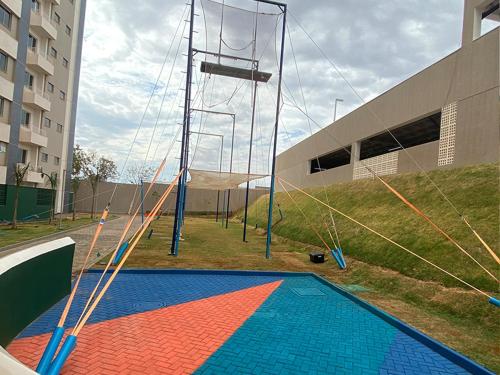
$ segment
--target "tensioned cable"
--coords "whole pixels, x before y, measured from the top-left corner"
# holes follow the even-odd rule
[[[403,196],[396,189],[392,188],[388,190],[398,197],[398,198],[421,216],[423,217],[430,223],[432,222],[432,226],[440,233],[442,234],[460,250],[470,258],[478,265],[489,275],[498,282],[498,279],[485,267],[475,258],[461,246],[461,245],[438,226],[430,220],[430,218],[424,214],[413,205],[409,205],[405,202],[410,202],[406,199],[402,199]],[[366,165],[363,160],[360,160],[360,163],[378,180],[387,187],[390,186],[387,182],[382,179],[373,169]],[[350,155],[351,151],[344,146],[328,131],[325,132]],[[305,115],[305,113],[297,104],[292,105],[296,108]],[[311,120],[319,127],[321,126],[311,118]],[[416,208],[419,212],[415,211]],[[286,89],[286,83],[285,86]]]
[[[351,156],[351,151],[345,146],[332,134],[328,128],[323,128],[298,105],[292,94],[285,81],[283,81],[284,88],[287,90],[292,98],[290,101],[296,109],[297,109],[308,118],[316,125],[322,130],[323,130],[344,150]],[[433,222],[432,221],[432,226],[440,233],[446,237],[451,242],[461,251],[474,261],[478,265],[489,275],[496,281],[498,282],[498,279],[487,269],[461,246]],[[396,194],[397,190],[393,188],[389,190],[418,214],[426,219],[431,224],[431,220],[426,215],[422,216],[423,212],[415,210],[416,207],[413,205],[408,205],[406,200],[402,199],[402,194]],[[358,161],[376,178],[381,182],[387,187],[388,183],[383,180],[379,175],[362,160]],[[283,90],[282,95],[283,97],[289,99],[286,95]],[[283,105],[287,104],[283,99]]]
[[[359,162],[378,180],[409,207],[431,224],[433,227],[435,229],[451,242],[461,251],[465,254],[484,270],[487,274],[491,276],[494,280],[498,282],[498,279],[484,266],[475,258],[468,252],[455,240],[437,225],[431,221],[431,219],[415,206],[401,195],[397,190],[392,187],[390,189],[387,187],[391,186],[385,181],[362,160]],[[330,131],[325,128],[325,132],[343,149],[350,155],[351,151],[344,146],[336,138]],[[296,108],[306,116],[309,116],[294,102],[293,106]],[[310,118],[312,122],[321,128],[321,127],[314,119]],[[284,87],[289,90],[285,84],[284,82]],[[283,93],[284,97],[287,96]],[[407,204],[410,203],[411,205]]]
[[[143,226],[140,227],[134,236],[134,240],[105,284],[84,315],[79,321],[79,324],[75,326],[72,332],[72,335],[77,336],[104,295],[127,259],[135,248],[144,233],[156,215],[175,185],[181,175],[182,175],[184,171],[182,168],[181,170],[161,197],[151,212],[151,214],[147,219]]]
[[[310,132],[311,137],[313,136],[313,132],[308,112],[306,99],[305,98],[301,77],[299,71],[295,53],[295,51],[291,37],[291,34],[288,25],[286,25],[290,45],[294,62],[300,90],[305,111],[307,115],[307,121]],[[324,174],[320,173],[320,176],[322,184],[323,190],[327,203],[330,204],[328,194],[326,188],[326,184],[324,178]],[[335,222],[332,212],[329,210],[330,219],[332,223],[332,227],[334,228],[338,243],[340,244]],[[321,172],[321,166],[319,159],[319,156],[316,156],[316,159],[319,170]],[[317,144],[316,137],[312,140],[315,144],[316,149],[319,149]],[[331,237],[331,233],[327,225],[326,227]],[[335,241],[333,241],[334,245],[335,247]],[[318,204],[315,205],[319,208]]]
[[[135,134],[130,148],[125,159],[122,169],[119,175],[123,175],[126,165],[129,159],[132,152],[133,148],[143,124],[147,113],[151,104],[152,100],[159,85],[160,80],[164,69],[166,65],[168,58],[173,42],[173,40],[166,54],[159,73],[156,79],[153,89],[149,98],[145,109],[143,113],[137,129]],[[183,20],[185,12],[188,7],[188,4],[186,4],[180,19],[177,29],[179,28]],[[110,201],[114,198],[118,184],[117,183],[113,192],[111,196]]]
[[[179,128],[176,135],[173,138],[171,144],[166,153],[163,160],[145,194],[135,212],[128,221],[115,249],[99,279],[93,291],[87,301],[86,305],[83,310],[79,320],[80,320],[91,302],[113,260],[116,256],[131,227],[134,220],[138,213],[140,208],[162,171],[168,157],[181,129]],[[169,87],[176,60],[177,59],[182,41],[182,36],[185,31],[186,24],[185,22],[174,58],[168,79],[160,105],[156,119],[151,139],[155,139],[154,138],[161,115]],[[144,161],[141,167],[141,174],[147,162],[152,143],[150,142]],[[172,41],[171,46],[173,46],[175,40],[184,16],[184,13],[177,28]],[[166,121],[163,131],[168,123]],[[158,146],[155,151],[155,156],[158,149]],[[168,55],[170,52],[171,48],[169,48]]]
[[[155,139],[156,132],[161,115],[163,106],[169,89],[170,83],[180,49],[182,42],[182,37],[184,34],[187,23],[184,23],[180,38],[177,47],[171,67],[168,78],[161,101],[159,110],[154,124],[153,131],[151,136],[151,140]],[[175,41],[186,12],[187,6],[186,6],[180,20],[179,24],[178,24],[168,50],[167,53],[167,59],[170,54],[171,49]],[[152,143],[151,141],[148,146],[147,151],[142,164],[139,169],[139,175],[143,175],[142,174],[147,163]],[[137,185],[134,192],[134,200],[137,193],[139,185]],[[163,126],[162,135],[164,130],[168,123],[169,122],[165,122]],[[159,148],[157,146],[156,150]],[[161,141],[161,135],[160,138]]]
[[[328,253],[331,249],[328,244],[323,238],[309,219],[305,213],[288,191],[288,190],[284,189],[287,194],[297,208],[304,218],[305,221],[325,246]]]
[[[481,290],[455,275],[435,264],[412,251],[406,247],[398,243],[390,238],[367,226],[346,214],[335,208],[327,204],[310,194],[289,182],[278,176],[277,175],[278,181],[285,191],[286,189],[282,182],[288,185],[294,189],[302,193],[310,198],[315,200],[329,209],[330,209],[349,220],[357,224],[380,237],[386,240],[396,246],[413,255],[437,269],[443,272],[465,285],[487,297],[490,299],[493,298],[485,292]]]
[[[92,292],[87,300],[86,304],[81,313],[76,325],[79,324],[87,309],[90,304],[93,300],[106,273],[111,265],[117,254],[135,218],[138,214],[140,208],[143,203],[148,196],[152,188],[155,184],[164,167],[169,155],[172,150],[177,138],[180,133],[181,128],[179,128],[176,135],[173,138],[162,163],[158,168],[145,194],[140,203],[137,207],[135,212],[129,220],[125,228],[122,233],[121,237],[114,251],[110,257],[107,264],[102,273]],[[141,228],[146,225],[142,224]]]
[[[466,225],[480,241],[497,263],[500,264],[500,260],[491,248],[471,225],[465,217],[431,177],[421,166],[416,160],[406,149],[386,126],[377,114],[370,108],[366,106],[366,108],[384,128],[398,144],[398,145],[432,184],[444,199],[452,208]],[[333,61],[329,58],[312,37],[304,28],[291,11],[290,14],[291,15],[299,27],[317,48],[323,56],[332,66],[342,79],[349,87],[356,96],[360,99],[363,104],[367,104],[365,100],[348,80]],[[451,89],[451,84],[448,91],[448,93]],[[453,80],[453,77],[449,78]]]
[[[60,318],[58,325],[58,327],[63,327],[76,293],[88,261],[101,232],[106,219],[109,213],[109,207],[114,197],[118,186],[118,181],[114,188],[108,203],[101,216],[101,218],[95,232],[81,270],[80,271],[74,286],[67,301]],[[138,136],[140,129],[141,129],[148,110],[157,88],[167,61],[169,53],[171,49],[172,43],[169,48],[164,60],[152,91],[143,114],[141,120],[137,129],[130,148],[121,171],[120,175],[122,175]],[[178,28],[182,22],[187,5],[185,7],[179,23]],[[150,144],[153,140],[153,137],[150,138]]]

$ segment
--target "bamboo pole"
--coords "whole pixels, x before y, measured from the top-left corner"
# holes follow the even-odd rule
[[[78,325],[73,330],[72,335],[77,336],[89,318],[108,289],[118,273],[120,271],[127,259],[133,251],[138,243],[141,237],[147,229],[148,225],[154,220],[155,216],[159,209],[165,201],[184,171],[184,169],[182,169],[164,193],[155,206],[145,222],[135,237],[132,243],[115,269],[112,274],[86,312]]]

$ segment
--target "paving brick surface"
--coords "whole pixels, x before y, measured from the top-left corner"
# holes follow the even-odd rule
[[[214,374],[367,374],[405,375],[428,374],[467,374],[464,370],[313,277],[286,277],[212,274],[201,275],[158,273],[124,273],[119,275],[103,302],[97,310],[91,324],[82,331],[77,348],[64,370],[64,374],[170,374],[183,373]],[[24,363],[35,366],[58,318],[63,304],[59,304],[35,322],[7,349]],[[73,324],[89,290],[95,283],[98,274],[89,273],[85,276],[82,289],[77,298],[77,309],[71,312],[69,322]]]
[[[61,374],[191,374],[214,352],[222,345],[265,300],[282,282],[276,281],[271,283],[161,309],[126,316],[86,326],[79,336],[77,347],[70,357]],[[9,352],[28,366],[35,367],[51,334],[16,339],[8,348]]]
[[[137,313],[175,305],[251,287],[279,280],[280,277],[264,276],[205,274],[207,275],[174,274],[120,273],[116,278],[89,321],[91,323],[95,323]],[[56,325],[66,302],[65,298],[41,316],[21,333],[18,337],[27,337],[52,332]],[[76,323],[80,314],[91,291],[97,283],[100,273],[87,273],[82,280],[66,323],[66,327],[73,327]]]
[[[197,374],[377,374],[462,374],[466,372],[446,359],[328,287],[311,277],[286,278],[278,290],[270,296],[233,336],[197,370]]]

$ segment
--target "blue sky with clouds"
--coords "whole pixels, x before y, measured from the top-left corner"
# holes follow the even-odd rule
[[[129,164],[139,164],[146,160],[148,164],[157,165],[172,145],[168,166],[162,178],[168,180],[177,168],[180,143],[174,139],[182,119],[182,106],[187,43],[187,9],[184,0],[149,0],[140,2],[129,0],[88,0],[84,39],[77,121],[76,143],[115,160],[121,171],[130,150]],[[340,1],[318,0],[310,1],[290,0],[284,71],[285,101],[289,103],[294,99],[322,127],[332,122],[334,98],[341,98],[345,101],[339,106],[338,117],[346,114],[362,104],[297,25],[296,20],[305,28],[365,100],[369,100],[460,47],[463,2],[459,0],[392,1],[360,0]],[[199,73],[200,56],[195,59],[195,75],[193,85],[194,106],[217,111],[236,113],[237,121],[233,170],[244,172],[247,163],[251,113],[251,87],[247,82],[205,76]],[[275,40],[280,38],[275,32],[276,15],[258,17],[257,55],[262,55],[261,68],[274,74],[270,84],[258,87],[252,172],[267,174],[276,96]],[[234,6],[255,10],[255,2],[248,0],[226,0],[223,36],[225,50],[250,58],[254,19],[253,13],[236,10]],[[199,49],[217,49],[220,24],[220,6],[210,0],[197,1],[194,45]],[[280,152],[310,135],[309,124],[301,112],[286,104],[281,111],[283,122],[278,140]],[[193,135],[191,145],[192,167],[213,170],[218,168],[220,141],[217,137]],[[220,134],[224,134],[223,169],[229,169],[231,119],[227,116],[193,114],[193,130]],[[158,82],[147,111],[148,102],[158,77]],[[261,7],[259,12],[274,13],[272,9]],[[497,26],[492,23],[485,23],[485,31]],[[139,132],[138,126],[144,113],[144,120]],[[312,123],[312,132],[319,128]]]

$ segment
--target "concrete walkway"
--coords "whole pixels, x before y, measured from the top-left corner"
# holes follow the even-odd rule
[[[73,271],[80,270],[83,265],[86,256],[96,228],[97,222],[94,224],[61,233],[57,233],[36,241],[31,241],[9,249],[7,252],[12,253],[42,243],[65,237],[70,237],[75,241],[76,245],[73,263]],[[96,263],[114,250],[123,230],[129,219],[129,216],[121,216],[121,217],[108,221],[105,225],[90,257],[88,267]],[[141,220],[139,216],[134,221],[129,233],[133,233],[141,224]]]

